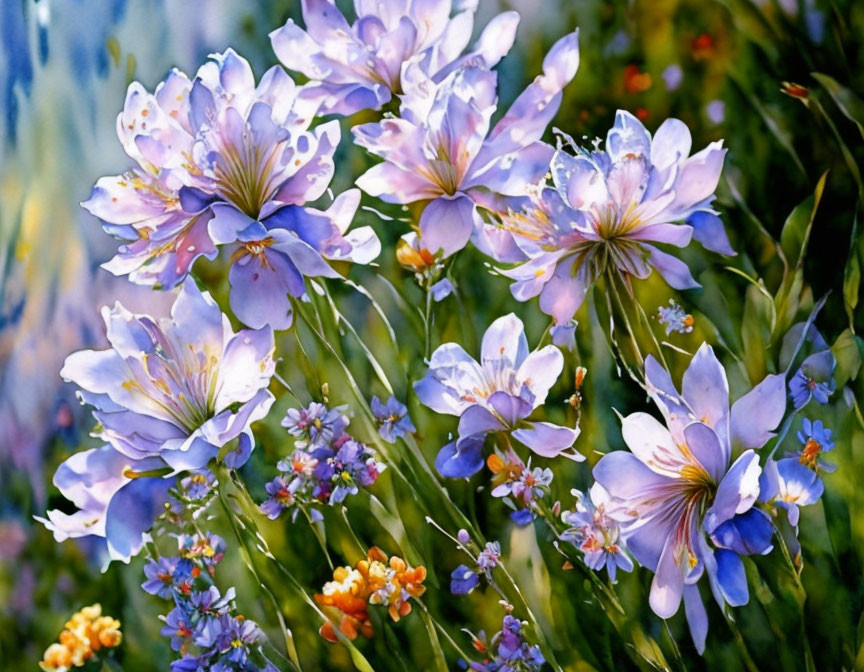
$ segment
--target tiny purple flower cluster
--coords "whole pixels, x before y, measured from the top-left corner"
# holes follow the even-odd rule
[[[289,409],[281,424],[295,439],[295,451],[278,463],[276,468],[282,473],[266,485],[268,497],[259,508],[273,521],[286,509],[292,509],[292,521],[302,508],[307,508],[313,519],[320,519],[321,514],[315,507],[323,503],[332,505],[343,502],[347,496],[357,494],[360,487],[368,487],[374,484],[385,465],[377,460],[375,451],[367,445],[354,439],[345,431],[349,423],[344,407],[330,408],[315,401],[307,407]]]
[[[587,498],[578,489],[571,492],[577,499],[574,511],[564,511],[561,515],[562,521],[570,527],[559,536],[562,540],[574,543],[582,552],[586,566],[593,570],[598,571],[605,567],[612,583],[616,582],[617,568],[629,573],[633,568],[633,562],[626,553],[626,545],[620,534],[620,527],[617,521],[608,515],[606,509],[609,502],[609,495],[601,485],[594,483]]]
[[[539,646],[526,641],[523,632],[523,622],[508,613],[503,620],[501,630],[492,637],[491,641],[487,642],[485,634],[481,631],[478,635],[472,635],[474,648],[478,651],[489,655],[482,662],[470,661],[460,661],[462,667],[476,672],[539,672],[546,663]],[[493,647],[497,650],[492,653]]]
[[[484,576],[491,581],[491,571],[498,566],[501,555],[501,548],[498,541],[487,542],[485,546],[474,560],[475,568],[470,568],[461,563],[451,574],[450,590],[452,594],[461,595],[469,594],[479,584],[480,576]],[[463,542],[462,549],[467,551]]]

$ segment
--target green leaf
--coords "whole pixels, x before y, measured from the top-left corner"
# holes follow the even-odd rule
[[[857,126],[859,131],[864,139],[864,102],[855,94],[850,90],[840,84],[830,76],[821,73],[813,72],[812,75],[825,89],[842,113]]]
[[[780,240],[782,249],[791,268],[799,268],[803,262],[814,218],[823,194],[827,176],[827,172],[822,174],[812,195],[808,197],[795,208],[785,222],[782,230]]]
[[[864,352],[864,341],[854,335],[851,329],[846,329],[837,339],[831,348],[837,362],[834,379],[838,388],[842,387],[850,380],[856,379],[862,363],[862,352]]]
[[[849,320],[850,330],[854,331],[854,322],[855,312],[859,299],[861,275],[861,265],[864,254],[861,249],[864,238],[857,235],[857,214],[853,224],[850,242],[850,249],[848,259],[844,270],[843,291],[844,306]]]
[[[774,324],[774,303],[772,298],[762,289],[754,284],[747,288],[741,330],[742,340],[744,344],[743,360],[751,381],[755,382],[761,380],[768,373],[767,368],[766,352],[769,346]]]

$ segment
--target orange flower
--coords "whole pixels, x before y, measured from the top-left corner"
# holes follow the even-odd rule
[[[389,615],[395,622],[411,612],[410,597],[420,597],[426,590],[422,584],[426,577],[426,569],[422,567],[412,568],[399,556],[388,557],[380,548],[373,547],[368,551],[366,559],[358,561],[356,568],[340,567],[334,570],[333,580],[324,585],[321,593],[315,595],[316,601],[333,613],[334,620],[338,620],[340,632],[350,639],[355,639],[359,633],[370,639],[374,633],[367,609],[369,604],[387,606]],[[336,641],[338,637],[332,623],[328,622],[323,625],[319,631],[322,636],[329,641]]]
[[[58,638],[59,643],[52,644],[45,652],[39,667],[47,671],[65,671],[72,667],[81,667],[102,648],[118,647],[122,640],[119,621],[111,617],[101,615],[101,605],[96,604],[84,608],[72,616]]]

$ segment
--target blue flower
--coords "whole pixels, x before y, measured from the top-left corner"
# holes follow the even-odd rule
[[[793,404],[796,409],[804,408],[812,398],[820,404],[825,405],[835,390],[835,384],[833,378],[833,373],[836,366],[836,360],[831,350],[823,350],[807,357],[789,383],[789,393]]]
[[[476,571],[469,568],[465,564],[460,564],[451,574],[450,592],[456,595],[465,595],[470,593],[479,583],[479,577]]]
[[[482,340],[480,364],[456,343],[447,343],[434,350],[425,378],[414,384],[415,392],[422,403],[434,411],[459,417],[458,439],[442,448],[436,460],[436,466],[443,475],[457,477],[469,476],[482,468],[482,437],[489,433],[505,432],[541,456],[552,457],[563,455],[577,461],[585,460],[579,453],[567,452],[579,434],[577,429],[527,419],[533,412],[545,403],[548,394],[563,369],[564,358],[557,346],[549,345],[529,354],[523,323],[513,313],[497,319],[489,326]]]
[[[778,461],[768,460],[760,478],[760,500],[786,510],[788,521],[792,527],[797,527],[800,514],[799,507],[815,504],[821,497],[824,491],[824,485],[815,471],[793,458],[786,458]]]
[[[406,434],[415,432],[416,429],[411,420],[406,406],[392,396],[384,404],[377,396],[373,396],[371,403],[371,409],[379,423],[379,433],[382,438],[389,443],[395,443],[396,439]]]
[[[289,408],[281,424],[291,435],[301,439],[295,444],[299,447],[316,447],[328,444],[342,435],[349,424],[349,420],[342,407],[330,408],[321,403],[314,402],[305,408]]]
[[[105,538],[109,558],[127,561],[143,546],[143,537],[163,509],[174,481],[165,477],[182,471],[203,469],[231,441],[244,458],[230,463],[238,467],[254,446],[250,424],[266,415],[275,398],[267,389],[274,370],[272,330],[268,329],[234,331],[210,294],[199,290],[192,279],[184,282],[172,306],[170,319],[157,320],[145,315],[133,315],[119,304],[102,310],[111,349],[78,351],[67,358],[60,376],[79,385],[81,399],[95,407],[99,437],[109,445],[73,455],[56,470],[54,484],[81,509],[71,516],[51,510],[45,523],[57,540],[90,535]]]
[[[162,598],[168,598],[172,596],[175,584],[175,574],[180,558],[163,556],[155,560],[149,560],[144,567],[144,572],[147,579],[141,586],[144,591]]]
[[[614,451],[603,456],[594,468],[594,477],[610,494],[609,514],[618,520],[629,550],[639,563],[655,572],[649,600],[652,610],[663,619],[676,614],[683,599],[692,637],[699,652],[703,651],[709,622],[696,583],[703,573],[707,576],[716,598],[737,607],[747,603],[750,597],[740,552],[750,546],[760,552],[770,550],[770,530],[758,516],[745,516],[760,496],[759,478],[761,469],[756,451],[770,439],[786,412],[784,375],[770,375],[731,406],[726,372],[709,345],[702,345],[685,371],[680,395],[667,372],[649,355],[645,365],[647,390],[664,415],[665,425],[647,413],[635,413],[623,419],[622,434],[631,451]],[[744,449],[733,462],[732,444]],[[767,538],[755,539],[763,531]]]
[[[807,418],[803,418],[801,429],[796,434],[803,447],[800,451],[786,453],[787,457],[797,458],[800,462],[815,471],[821,470],[827,473],[831,473],[836,470],[836,465],[825,461],[821,459],[822,453],[834,450],[835,442],[831,439],[832,431],[824,426],[821,420],[812,421]]]

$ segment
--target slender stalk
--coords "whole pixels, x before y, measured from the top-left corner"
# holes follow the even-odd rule
[[[218,491],[219,500],[234,535],[240,546],[241,552],[246,565],[255,580],[268,597],[273,607],[282,631],[288,657],[292,665],[298,672],[302,670],[294,641],[293,634],[287,625],[282,614],[280,605],[273,592],[259,574],[254,564],[253,555],[249,552],[239,528],[234,514],[226,500],[223,487],[225,483],[220,480]]]

